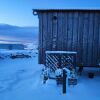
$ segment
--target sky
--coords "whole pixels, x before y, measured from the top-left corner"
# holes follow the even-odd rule
[[[36,9],[38,8],[43,9],[44,7],[44,9],[48,8],[49,10],[49,8],[54,9],[58,8],[61,9],[59,8],[68,9],[66,8],[72,9],[76,8],[81,9],[100,9],[100,0],[0,0],[0,23],[11,24],[9,25],[24,26],[38,26],[38,17],[33,15],[32,13],[32,9]]]

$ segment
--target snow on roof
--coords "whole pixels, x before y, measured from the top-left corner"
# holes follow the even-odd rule
[[[98,12],[96,11],[100,12],[100,9],[33,9],[33,15],[38,15],[37,12],[68,12],[69,11],[74,12],[72,11],[77,12],[78,10],[78,12],[82,11],[80,12]]]
[[[100,11],[100,9],[82,9],[76,8],[78,9],[74,8],[76,9],[34,9],[32,10],[37,12],[40,11],[44,12],[42,11],[49,11],[53,12],[57,11],[55,12],[62,11]]]
[[[77,52],[75,51],[46,51],[46,53],[51,53],[49,54],[53,53],[57,53],[56,54],[58,53],[63,54],[77,54]]]

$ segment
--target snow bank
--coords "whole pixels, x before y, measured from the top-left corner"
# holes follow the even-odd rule
[[[41,75],[42,65],[39,65],[37,61],[38,61],[38,58],[36,54],[35,56],[29,59],[23,58],[25,59],[14,59],[16,60],[8,59],[0,60],[0,100],[56,100],[81,100],[100,100],[100,69],[85,69],[83,70],[84,72],[80,78],[79,76],[78,83],[76,86],[68,86],[67,84],[67,94],[62,94],[62,86],[57,86],[55,80],[48,80],[46,84],[42,84],[42,80]],[[95,77],[93,79],[89,79],[87,75],[89,74],[87,73],[91,71],[95,73]]]
[[[28,56],[32,57],[36,54],[38,54],[38,51],[36,50],[0,50],[0,58],[3,59],[11,58],[11,56],[15,56],[19,55]],[[27,57],[27,58],[28,58],[29,57]]]

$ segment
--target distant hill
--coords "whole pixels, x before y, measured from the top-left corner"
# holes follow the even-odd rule
[[[10,42],[16,41],[21,42],[19,41],[24,42],[32,42],[37,41],[38,37],[38,27],[24,27],[14,26],[6,24],[0,24],[0,41],[12,41]]]

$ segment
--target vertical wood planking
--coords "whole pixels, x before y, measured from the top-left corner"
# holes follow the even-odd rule
[[[98,63],[100,63],[100,12],[99,15],[99,20],[98,18],[99,24],[99,37],[98,50]]]
[[[49,35],[50,30],[49,29],[50,26],[49,23],[50,25],[49,20],[50,20],[49,17],[50,19],[49,14],[47,11],[46,18],[46,50],[50,50],[50,33]]]
[[[73,39],[72,46],[72,50],[77,52],[78,48],[78,21],[79,17],[78,12],[74,12],[73,19]],[[77,55],[76,63],[77,62],[78,62],[79,55]]]
[[[48,13],[48,19],[47,17],[48,21],[48,26],[47,39],[48,42],[47,43],[48,47],[47,50],[52,50],[52,13]]]
[[[87,53],[88,49],[88,40],[89,26],[89,15],[86,11],[86,13],[84,13],[84,22],[83,35],[83,58],[82,59],[85,66],[87,65],[88,51]]]
[[[39,46],[38,48],[39,50],[39,55],[38,60],[41,65],[43,63],[42,58],[42,53],[43,41],[43,36],[42,23],[43,22],[42,13],[39,13],[39,44],[38,42]]]
[[[64,12],[60,11],[61,12],[40,12],[39,15],[39,63],[44,63],[45,59],[45,51],[48,50],[68,50],[77,51],[78,53],[78,63],[82,63],[82,61],[84,66],[96,65],[99,61],[100,63],[100,18],[100,12],[93,11],[87,12],[88,11],[84,12],[80,11],[79,12],[69,11]],[[53,15],[54,16],[57,16],[57,20],[52,20]],[[53,43],[56,46],[54,47],[53,48]]]
[[[43,46],[42,50],[43,48],[42,53],[44,55],[42,55],[44,59],[43,58],[43,63],[45,63],[45,59],[46,59],[45,53],[47,46],[47,13],[43,13],[43,21],[42,25],[44,26],[42,26],[43,32]]]
[[[77,22],[77,48],[76,48],[78,55],[77,53],[78,58],[76,59],[80,58],[79,55],[79,51],[78,53],[79,49],[79,24],[80,26],[79,20],[80,22],[79,17],[79,13],[78,11]],[[79,60],[78,59],[78,61],[79,61]]]
[[[62,33],[62,26],[63,28],[62,23],[62,12],[59,12],[58,15],[58,38],[57,36],[58,40],[57,47],[58,45],[57,49],[58,47],[58,50],[62,50],[62,38],[63,40]]]
[[[99,20],[98,15],[98,13],[95,13],[94,22],[94,30],[93,43],[93,60],[92,58],[93,65],[96,65],[97,64],[97,60],[98,54],[97,56],[98,48],[98,44],[99,30],[99,25],[98,18]]]
[[[72,42],[73,36],[71,35],[73,35],[72,31],[73,33],[72,29],[73,29],[72,16],[73,16],[72,12],[68,12],[68,18],[67,25],[68,23],[67,34],[68,32],[67,37],[68,40],[67,43],[68,41],[67,46],[67,50],[71,51],[72,49]]]
[[[77,40],[77,44],[76,42],[77,46],[76,45],[77,54],[77,60],[76,61],[80,63],[82,62],[79,62],[80,56],[79,58],[78,48],[79,50],[78,46],[79,42],[78,44],[78,35],[79,37],[78,33],[79,34],[78,30],[79,24],[79,12],[77,12],[77,38],[76,36]]]
[[[66,13],[63,13],[62,16],[62,27],[63,25],[62,30],[62,38],[63,36],[62,42],[63,46],[62,44],[62,50],[65,51],[66,51],[67,47],[67,43],[66,45],[67,41],[67,35],[66,31],[67,25],[67,18],[65,17],[67,17]]]
[[[77,39],[78,27],[78,12],[74,12],[73,15],[73,38],[72,42],[73,40],[72,45],[72,50],[77,51],[77,46],[78,42]]]
[[[52,50],[57,50],[57,19],[58,21],[57,13],[53,13],[52,20],[53,21],[52,28],[52,35],[53,33],[52,42]]]
[[[64,33],[64,48],[66,49],[63,49],[67,51],[68,48],[67,47],[68,35],[68,30],[67,32],[68,26],[68,12],[67,12],[64,14],[63,25],[65,29],[63,29]]]
[[[79,15],[78,18],[79,16],[78,23],[78,49],[77,50],[78,54],[78,58],[79,64],[82,64],[83,63],[82,59],[83,55],[82,56],[83,52],[83,39],[82,41],[83,37],[83,30],[84,24],[83,19],[83,15],[80,11],[78,15]]]
[[[93,52],[92,54],[93,50],[92,48],[93,40],[93,35],[94,31],[93,33],[94,21],[94,14],[90,12],[89,15],[89,28],[88,41],[88,55],[87,62],[89,66],[93,65],[92,60],[92,56]]]
[[[100,12],[96,13],[98,14],[98,19],[97,17],[98,21],[97,19],[98,23],[98,35],[97,40],[98,38],[98,42],[97,49],[98,47],[97,52],[97,66],[99,64],[100,60],[100,53],[99,55],[100,52],[99,47],[100,47],[99,43],[100,35],[99,30],[100,18]]]

